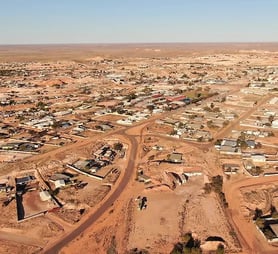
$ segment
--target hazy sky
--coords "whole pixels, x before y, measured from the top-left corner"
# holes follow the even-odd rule
[[[254,42],[273,41],[278,42],[278,0],[1,0],[0,13],[0,44],[59,43],[109,43],[132,42]]]

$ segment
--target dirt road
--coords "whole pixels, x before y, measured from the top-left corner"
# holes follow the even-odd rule
[[[266,184],[277,183],[278,179],[278,176],[271,177],[247,178],[242,178],[238,180],[232,182],[228,182],[225,186],[225,192],[226,198],[229,204],[229,213],[231,220],[231,224],[233,225],[235,230],[242,245],[242,249],[246,251],[243,253],[274,254],[278,253],[278,249],[268,244],[264,237],[258,232],[255,226],[252,221],[249,221],[245,218],[243,216],[240,211],[241,203],[240,196],[241,196],[240,192],[241,188],[249,187],[253,187],[260,186]]]
[[[61,249],[78,236],[94,223],[95,223],[97,219],[101,217],[102,214],[110,208],[120,195],[125,188],[128,183],[134,172],[135,165],[135,160],[138,150],[138,143],[135,137],[128,135],[124,136],[129,139],[131,143],[129,158],[127,167],[122,178],[120,182],[114,191],[97,210],[73,231],[64,237],[53,245],[44,249],[43,253],[51,254],[58,253]]]

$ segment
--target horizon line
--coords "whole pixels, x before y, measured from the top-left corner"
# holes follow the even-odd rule
[[[223,42],[217,41],[210,41],[204,42],[206,41],[199,42],[195,42],[191,41],[193,42],[60,42],[40,43],[19,43],[1,44],[0,42],[0,47],[5,46],[49,46],[70,45],[120,45],[155,45],[159,44],[163,45],[168,44],[273,44],[278,43],[278,41],[221,41]]]

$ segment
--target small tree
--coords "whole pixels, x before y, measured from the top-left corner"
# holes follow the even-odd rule
[[[272,115],[270,115],[268,119],[269,122],[272,123],[274,119],[274,116]]]
[[[115,143],[113,147],[114,147],[114,150],[121,151],[123,147],[123,144],[119,142],[118,142],[116,143]]]
[[[173,129],[170,134],[171,135],[177,135],[177,130]]]
[[[225,249],[223,244],[220,243],[217,248],[216,253],[217,254],[224,254],[225,253]]]
[[[209,183],[205,183],[204,190],[206,194],[212,193],[210,192],[212,191],[211,184]]]
[[[151,161],[155,159],[155,157],[156,156],[152,155],[150,156],[149,156],[148,160]]]
[[[215,176],[213,176],[212,179],[212,184],[211,182],[212,188],[216,193],[221,193],[223,184],[223,177],[219,175]]]
[[[227,126],[229,124],[229,120],[225,120],[223,123],[223,126]]]
[[[198,143],[199,142],[202,142],[204,138],[201,136],[197,138]]]
[[[53,125],[51,126],[55,129],[61,127],[61,122],[59,121],[54,121]]]
[[[155,106],[153,105],[147,105],[147,109],[151,112],[154,110]]]
[[[252,219],[256,220],[256,219],[261,217],[263,214],[262,210],[258,208],[256,208],[254,212],[254,218]]]
[[[39,101],[36,105],[36,107],[42,110],[44,110],[47,106],[47,104],[43,103],[45,102]]]
[[[127,97],[126,97],[128,101],[130,101],[138,97],[136,95],[135,93],[130,93],[132,94],[127,95]]]
[[[201,240],[195,239],[192,237],[192,233],[188,232],[190,233],[185,234],[182,238],[183,241],[176,244],[175,244],[174,248],[171,252],[171,254],[200,254],[202,253],[202,249],[200,247],[200,241]]]
[[[271,210],[270,208],[271,212],[271,217],[274,218],[278,218],[278,212],[275,206],[271,205]]]
[[[255,144],[255,147],[259,149],[262,148],[262,144],[259,142]]]

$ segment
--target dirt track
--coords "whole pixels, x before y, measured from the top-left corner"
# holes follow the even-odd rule
[[[136,139],[132,136],[127,136],[131,144],[128,163],[127,167],[125,170],[124,175],[121,181],[113,192],[96,211],[92,214],[81,224],[73,231],[67,235],[50,247],[47,248],[42,252],[51,254],[55,253],[59,253],[60,248],[61,249],[84,231],[94,223],[108,208],[112,206],[117,199],[125,188],[134,172],[134,166],[138,148],[138,143]]]
[[[225,192],[227,200],[229,204],[229,212],[234,228],[236,231],[243,248],[244,253],[273,254],[277,254],[277,248],[270,246],[260,233],[256,230],[255,226],[252,221],[247,221],[240,212],[239,209],[241,205],[240,194],[240,189],[246,187],[255,187],[260,185],[273,183],[278,181],[277,175],[272,177],[248,178],[242,178],[233,182],[227,182],[227,185],[225,187]]]

